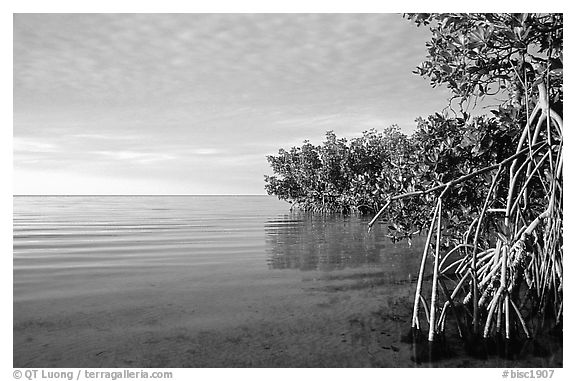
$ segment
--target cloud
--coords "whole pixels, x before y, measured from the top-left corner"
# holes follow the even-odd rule
[[[125,161],[133,163],[141,164],[145,164],[159,162],[169,160],[173,160],[177,158],[172,155],[160,153],[139,152],[129,151],[96,151],[92,154],[100,155],[111,159],[115,161]]]
[[[191,150],[189,152],[195,155],[216,155],[222,153],[222,150],[211,148],[201,148],[197,149]]]
[[[334,130],[340,136],[355,136],[363,130],[407,121],[438,108],[443,98],[428,90],[426,81],[412,75],[411,71],[425,55],[426,30],[416,28],[398,15],[386,14],[16,14],[14,18],[14,108],[15,166],[17,170],[67,171],[98,176],[148,178],[195,187],[194,182],[203,181],[202,189],[234,188],[234,182],[226,183],[212,178],[228,179],[245,177],[254,188],[262,188],[261,174],[267,170],[265,155],[305,139],[322,139],[326,130]]]
[[[13,137],[13,149],[15,153],[22,153],[26,152],[31,153],[48,153],[57,151],[56,145],[52,143],[49,143],[21,137]]]
[[[77,139],[97,140],[114,141],[125,141],[134,140],[136,137],[132,135],[122,135],[118,134],[112,135],[106,134],[84,133],[80,134],[73,134],[69,135],[70,138]]]
[[[294,93],[302,96],[323,89],[346,87],[350,89],[380,88],[390,90],[398,87],[398,82],[385,73],[410,70],[405,61],[423,48],[415,45],[416,39],[406,33],[413,26],[396,15],[384,14],[163,14],[92,15],[72,14],[30,15],[20,14],[15,17],[15,43],[14,52],[16,91],[17,97],[31,92],[55,96],[60,92],[75,92],[80,98],[93,96],[123,98],[160,98],[167,95],[178,96],[199,94],[233,99],[262,98],[261,89],[272,89],[264,95],[269,98]],[[397,49],[402,43],[405,49]]]

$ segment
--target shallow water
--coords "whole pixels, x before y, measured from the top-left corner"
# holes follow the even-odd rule
[[[422,366],[411,360],[413,349],[401,339],[409,325],[415,275],[419,267],[423,239],[393,244],[385,235],[385,225],[377,225],[368,233],[369,217],[312,215],[288,210],[290,205],[268,196],[90,196],[44,197],[14,196],[14,237],[13,260],[14,282],[14,367],[245,367],[357,367],[361,366],[398,367]],[[556,366],[562,362],[561,354],[519,361],[459,359],[424,366],[481,366],[485,367]]]
[[[266,273],[275,269],[290,269],[330,271],[352,267],[386,265],[387,272],[393,277],[406,278],[414,269],[414,258],[402,255],[406,250],[405,245],[391,245],[378,228],[369,233],[366,228],[367,219],[356,217],[311,217],[301,213],[290,213],[288,204],[266,196],[234,196],[128,197],[124,196],[56,197],[14,197],[14,301],[58,297],[60,293],[70,293],[70,287],[78,294],[95,292],[98,287],[109,289],[115,273],[119,279],[128,273],[150,276],[166,270],[202,273],[208,265],[233,268],[244,266]]]

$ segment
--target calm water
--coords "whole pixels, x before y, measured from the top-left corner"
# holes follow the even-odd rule
[[[153,277],[155,273],[166,271],[185,271],[202,273],[204,268],[248,267],[268,273],[272,270],[331,271],[354,267],[382,267],[383,262],[390,277],[404,279],[417,268],[418,255],[406,255],[406,244],[392,245],[378,228],[369,233],[366,228],[367,218],[334,216],[330,217],[310,216],[296,212],[291,214],[288,204],[267,196],[197,196],[163,197],[90,196],[84,197],[17,197],[14,201],[14,301],[53,298],[72,293],[93,293],[99,290],[106,292],[112,278],[124,278],[131,275]]]
[[[419,268],[422,238],[411,247],[404,243],[392,244],[379,224],[369,233],[367,229],[368,217],[315,216],[289,211],[289,205],[267,196],[93,197],[14,197],[14,237],[13,260],[14,282],[14,367],[75,367],[146,366],[163,367],[228,366],[232,364],[270,366],[413,366],[409,345],[401,344],[401,331],[408,327],[412,293],[409,280]],[[556,360],[526,360],[529,366],[548,366],[561,362],[561,353]],[[505,366],[499,362],[490,362],[479,366]],[[276,345],[267,345],[273,337]],[[463,361],[457,366],[471,366]]]

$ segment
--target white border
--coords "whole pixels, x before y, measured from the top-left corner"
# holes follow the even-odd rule
[[[241,0],[177,1],[173,0],[151,1],[134,1],[104,0],[87,2],[68,0],[52,0],[16,1],[3,2],[0,23],[2,46],[3,89],[2,97],[4,109],[0,152],[1,156],[0,165],[3,180],[1,201],[2,221],[2,299],[5,304],[2,315],[3,339],[1,357],[0,379],[12,380],[12,260],[11,256],[12,248],[12,87],[12,28],[12,13],[19,13],[97,12],[146,13],[176,13],[195,12],[202,13],[215,12],[238,13],[314,12],[345,13],[365,12],[372,13],[392,13],[418,10],[495,12],[528,11],[565,12],[565,41],[570,42],[565,50],[565,62],[573,63],[572,36],[573,18],[564,2],[508,1],[485,0],[476,2],[446,1],[430,3],[421,1],[411,1],[395,2],[358,0],[350,1],[323,1],[301,0],[281,1]],[[364,370],[350,369],[332,370],[310,369],[291,369],[279,371],[264,369],[233,370],[229,369],[174,369],[175,380],[212,379],[215,375],[224,379],[234,379],[238,378],[292,380],[296,377],[307,379],[343,378],[348,379],[360,376],[394,380],[406,376],[425,379],[437,377],[473,380],[501,380],[502,370],[498,369],[370,369]],[[565,159],[565,205],[566,253],[564,265],[566,269],[565,290],[565,319],[568,323],[565,328],[565,357],[564,368],[556,370],[554,379],[575,379],[568,376],[574,371],[573,357],[574,351],[571,347],[574,331],[569,324],[573,321],[573,289],[570,275],[574,268],[571,256],[574,248],[572,214],[574,203],[571,197],[573,186],[573,155],[569,146],[573,144],[572,110],[569,105],[565,110],[565,134],[568,147]],[[567,65],[568,69],[565,74],[566,92],[566,104],[571,105],[572,65]]]

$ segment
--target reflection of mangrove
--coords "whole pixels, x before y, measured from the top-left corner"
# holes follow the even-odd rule
[[[418,267],[416,258],[420,250],[418,244],[411,247],[405,242],[394,244],[385,235],[385,226],[381,229],[377,225],[370,234],[367,230],[367,220],[356,216],[322,215],[308,215],[304,213],[295,212],[265,223],[266,241],[269,266],[274,269],[329,270],[372,264],[385,263],[387,271],[396,272],[400,275],[407,276],[413,269]]]

